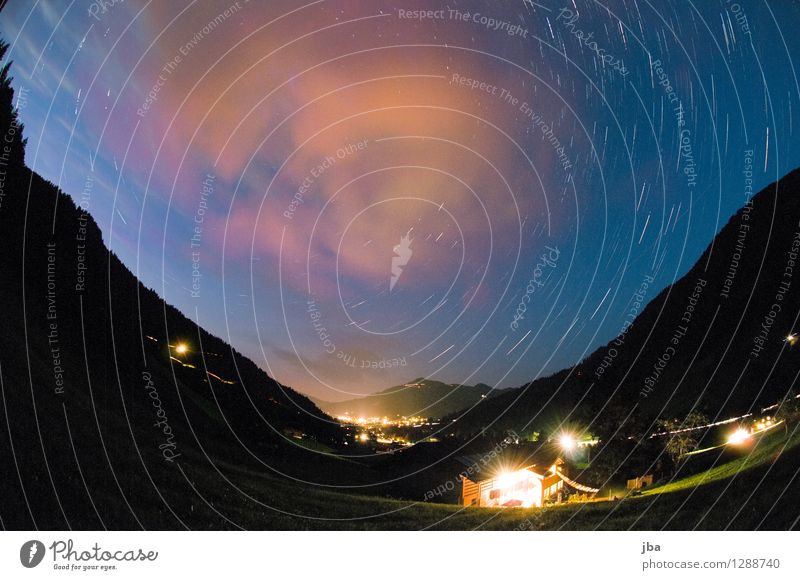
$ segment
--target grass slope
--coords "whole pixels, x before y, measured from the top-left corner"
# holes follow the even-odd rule
[[[245,528],[290,529],[353,529],[514,530],[573,530],[742,529],[797,529],[800,515],[800,477],[800,432],[788,437],[783,431],[777,430],[761,440],[749,455],[731,460],[705,471],[650,490],[645,494],[616,501],[566,505],[526,510],[521,509],[503,510],[427,503],[414,503],[299,486],[295,483],[264,476],[256,472],[244,472],[232,466],[222,468],[235,470],[240,491],[207,499],[232,521]],[[258,499],[257,508],[242,493]]]

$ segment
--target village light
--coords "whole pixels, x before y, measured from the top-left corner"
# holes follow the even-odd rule
[[[177,344],[174,347],[176,353],[182,355],[187,353],[189,349],[188,348],[188,344],[182,342]]]
[[[737,445],[745,443],[746,441],[750,439],[750,434],[747,430],[740,428],[735,431],[728,436],[727,443],[730,444]]]
[[[795,344],[794,343],[798,341],[798,335],[794,333],[788,335],[785,339],[785,341],[789,343],[790,346]]]

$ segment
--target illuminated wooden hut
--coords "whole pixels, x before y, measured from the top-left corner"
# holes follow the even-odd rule
[[[548,500],[560,501],[563,488],[567,485],[585,493],[596,493],[600,490],[582,485],[570,479],[566,476],[564,462],[560,457],[548,464],[532,464],[521,468],[497,470],[484,477],[461,475],[462,487],[460,502],[464,506],[487,507],[542,507]]]

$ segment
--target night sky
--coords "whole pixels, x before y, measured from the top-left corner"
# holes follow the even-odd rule
[[[445,3],[362,0],[302,2],[202,1],[34,2],[11,0],[0,16],[0,33],[6,42],[28,143],[26,162],[88,209],[100,225],[107,244],[142,281],[209,331],[225,339],[280,381],[316,397],[337,401],[423,376],[448,382],[513,387],[573,364],[617,335],[645,280],[645,303],[690,268],[728,219],[753,194],[800,164],[800,90],[791,57],[800,57],[800,4],[793,2],[563,2],[559,0]]]

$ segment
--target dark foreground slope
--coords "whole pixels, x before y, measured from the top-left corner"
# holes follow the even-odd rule
[[[431,503],[416,503],[366,496],[344,494],[318,488],[303,488],[294,483],[258,472],[224,466],[235,478],[242,492],[259,498],[261,503],[249,502],[243,495],[212,491],[205,498],[230,520],[216,523],[217,527],[232,528],[236,525],[249,529],[294,530],[655,530],[781,530],[798,529],[800,513],[796,488],[800,479],[800,436],[796,433],[788,439],[779,429],[756,447],[752,454],[718,466],[729,474],[718,478],[712,473],[704,483],[695,478],[675,481],[671,491],[659,487],[653,489],[654,494],[596,503],[572,504],[535,509],[464,508],[460,506]],[[176,501],[176,489],[165,489],[165,500]]]
[[[510,428],[519,430],[532,419],[531,429],[556,419],[569,419],[602,430],[602,423],[619,423],[633,407],[637,410],[631,418],[643,424],[658,416],[682,417],[695,408],[714,418],[733,416],[780,400],[796,380],[800,367],[800,352],[784,338],[799,329],[800,282],[800,170],[796,170],[754,196],[748,204],[733,216],[686,275],[664,290],[646,306],[627,330],[576,366],[484,402],[458,422],[462,433],[472,432],[476,427],[499,431]]]
[[[3,159],[2,202],[0,206],[0,433],[0,526],[13,529],[217,527],[228,523],[206,497],[241,496],[233,473],[240,468],[269,473],[279,471],[296,478],[343,483],[361,480],[349,463],[310,450],[340,447],[342,430],[305,397],[279,384],[221,340],[206,333],[142,285],[104,245],[97,224],[58,189],[25,167],[22,133],[11,107],[13,96],[5,69],[0,84],[0,134],[15,136],[14,145]],[[173,347],[181,339],[193,346],[190,352],[179,356]]]

